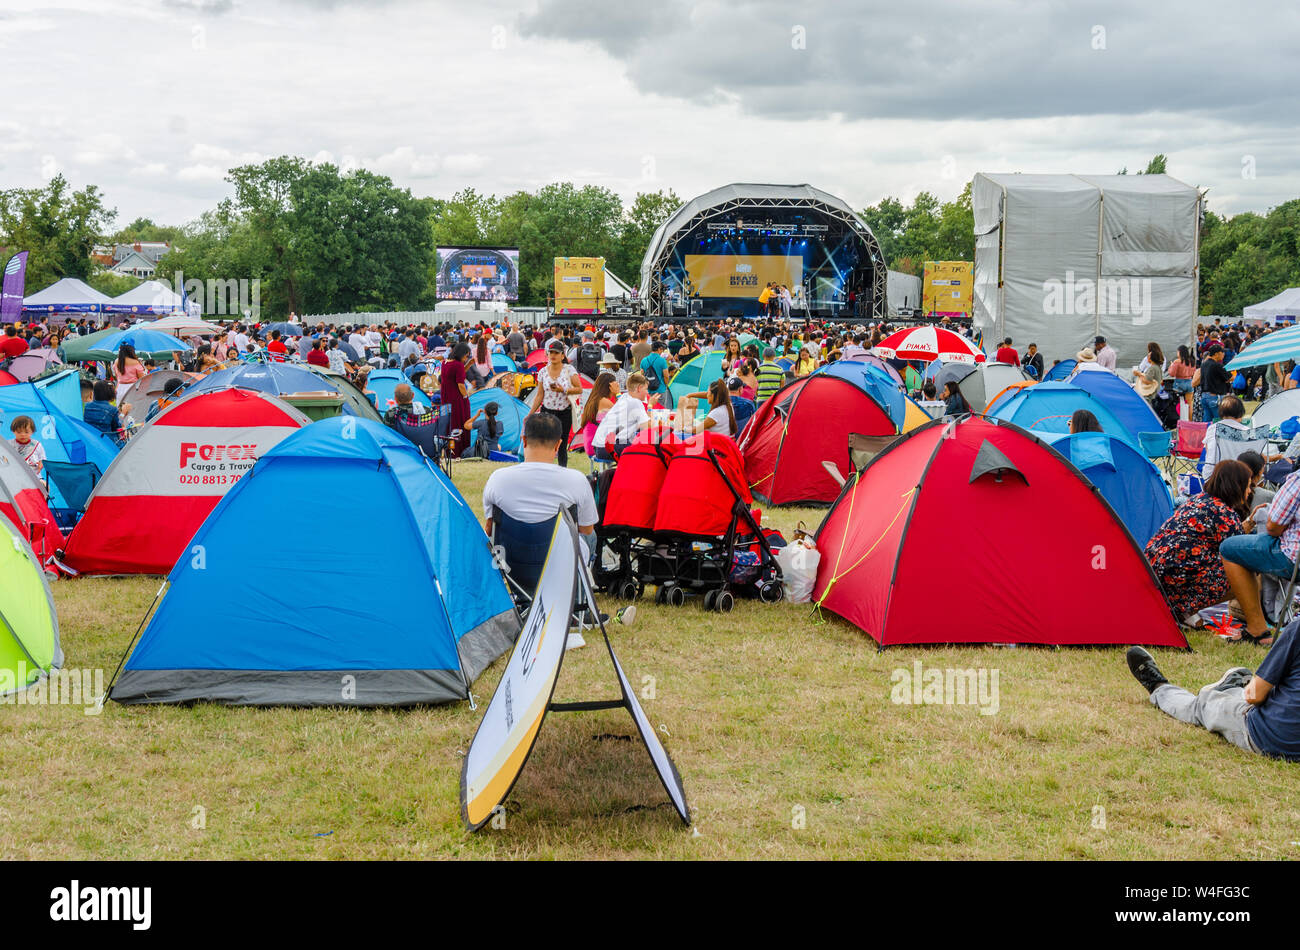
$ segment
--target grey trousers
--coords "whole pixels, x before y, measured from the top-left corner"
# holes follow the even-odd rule
[[[1250,707],[1244,698],[1244,688],[1239,687],[1215,691],[1209,684],[1195,694],[1186,689],[1170,684],[1163,684],[1151,694],[1150,701],[1165,713],[1182,722],[1201,727],[1218,734],[1232,744],[1246,751],[1257,752],[1250,741],[1246,723],[1246,714]]]

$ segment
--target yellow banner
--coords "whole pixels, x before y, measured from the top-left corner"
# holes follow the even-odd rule
[[[759,255],[688,255],[684,256],[688,275],[690,296],[757,298],[769,281],[784,285],[794,291],[802,282],[803,256]]]
[[[605,312],[605,258],[555,257],[554,262],[554,284],[555,312],[567,314],[589,314]]]
[[[941,262],[928,261],[924,266],[922,311],[929,314],[956,316],[970,316],[973,311],[973,263],[962,261]]]

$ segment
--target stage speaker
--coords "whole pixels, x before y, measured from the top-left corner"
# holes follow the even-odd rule
[[[682,305],[674,305],[672,311],[672,315],[677,318],[686,317],[688,314],[688,310],[686,306]]]
[[[832,312],[830,308],[813,308],[811,312],[813,319],[828,319],[832,316]]]
[[[692,316],[700,317],[703,313],[703,301],[700,299],[693,299],[690,303],[690,309]]]

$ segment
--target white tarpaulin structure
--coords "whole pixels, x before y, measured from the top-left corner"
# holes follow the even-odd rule
[[[1019,347],[1035,341],[1048,359],[1070,357],[1100,334],[1117,350],[1121,365],[1136,364],[1153,339],[1167,351],[1193,338],[1198,301],[1197,276],[1202,193],[1164,174],[1094,176],[978,173],[974,178],[972,194],[975,237],[974,324],[998,340],[1010,335]]]
[[[888,270],[886,277],[888,315],[892,317],[898,317],[899,308],[908,308],[917,309],[921,308],[922,291],[921,278],[896,271]]]
[[[1244,320],[1261,321],[1269,323],[1289,322],[1300,323],[1300,288],[1288,288],[1275,296],[1264,301],[1244,308],[1243,315]]]

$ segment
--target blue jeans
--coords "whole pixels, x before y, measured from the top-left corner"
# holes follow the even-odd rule
[[[1201,395],[1202,422],[1213,422],[1218,420],[1219,416],[1219,409],[1218,405],[1220,396],[1203,392]]]
[[[1279,538],[1266,534],[1237,535],[1226,539],[1220,544],[1220,554],[1224,560],[1244,567],[1256,573],[1266,574],[1289,579],[1295,568],[1294,563],[1282,552]]]

